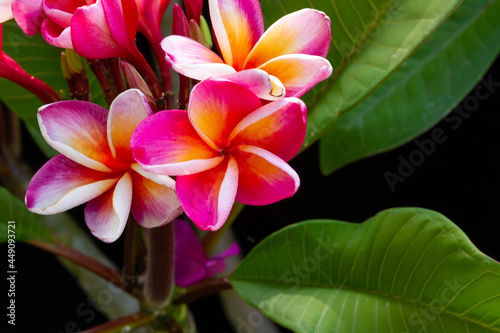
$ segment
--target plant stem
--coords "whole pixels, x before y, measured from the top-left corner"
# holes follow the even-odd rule
[[[146,325],[152,322],[155,318],[153,315],[147,314],[138,313],[111,321],[94,327],[90,329],[84,331],[81,333],[111,333],[128,332],[132,329],[138,328]]]
[[[147,308],[153,312],[158,311],[165,307],[171,301],[172,293],[174,286],[174,223],[167,223],[166,225],[156,228],[148,229],[148,244],[146,278],[144,292],[144,302]]]
[[[230,227],[236,218],[246,205],[238,202],[235,202],[229,216],[227,220],[224,224],[219,230],[212,232],[207,232],[201,240],[205,253],[209,254],[220,239]]]
[[[34,246],[67,259],[80,266],[83,267],[99,276],[112,283],[119,288],[123,288],[123,279],[121,274],[115,270],[90,257],[63,244],[55,244],[47,243],[36,240],[28,241],[28,243]]]
[[[223,278],[218,278],[207,280],[195,285],[189,287],[185,293],[174,299],[173,304],[178,305],[185,303],[189,303],[203,297],[223,290],[232,289],[227,277],[221,277]]]

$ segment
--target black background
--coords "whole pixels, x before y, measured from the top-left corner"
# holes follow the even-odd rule
[[[445,142],[436,145],[436,149],[404,182],[395,185],[395,191],[391,191],[384,176],[385,171],[396,173],[400,163],[399,156],[408,159],[410,154],[418,148],[413,141],[393,151],[359,161],[347,166],[327,177],[322,176],[318,167],[318,148],[316,144],[290,162],[301,178],[301,187],[294,197],[266,207],[246,207],[233,227],[245,253],[272,232],[292,223],[315,218],[327,218],[355,222],[361,222],[387,208],[408,206],[428,208],[442,213],[457,224],[480,250],[495,259],[500,260],[499,213],[500,160],[499,156],[500,88],[488,99],[481,102],[479,109],[471,113],[456,130],[447,122],[440,122],[435,127],[443,130],[447,138]],[[89,328],[102,322],[106,319],[98,314],[89,324],[76,311],[78,306],[87,299],[71,276],[52,255],[18,242],[16,246],[16,264],[18,268],[16,283],[16,330],[4,325],[8,319],[4,314],[0,327],[8,327],[1,332],[73,332],[65,328],[66,323],[75,322],[80,329]],[[219,321],[220,315],[216,297],[194,303],[193,310],[197,318],[200,332],[232,332],[224,319]],[[122,239],[112,244],[96,243],[116,262],[121,265]],[[500,82],[500,61],[497,60],[487,75],[492,75],[493,81]],[[431,137],[430,131],[420,136],[420,140]],[[24,145],[32,149],[34,144],[28,141]],[[6,254],[6,246],[2,243],[1,252]],[[5,299],[7,288],[2,292]],[[32,158],[39,156],[33,153]]]

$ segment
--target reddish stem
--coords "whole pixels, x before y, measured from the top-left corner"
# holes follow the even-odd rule
[[[94,327],[90,329],[84,331],[81,333],[102,333],[123,332],[126,327],[133,329],[141,327],[146,325],[152,322],[155,318],[153,315],[147,314],[138,313],[111,321]]]
[[[76,264],[92,272],[110,282],[120,288],[123,288],[123,279],[121,274],[115,270],[88,256],[63,244],[59,244],[47,243],[35,240],[28,241],[28,243],[44,250],[67,259]]]

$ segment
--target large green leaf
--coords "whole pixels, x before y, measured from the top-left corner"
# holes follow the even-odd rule
[[[15,238],[11,237],[10,238],[16,241],[43,240],[44,241],[53,242],[54,240],[49,230],[40,220],[38,216],[28,211],[23,202],[17,198],[4,188],[0,186],[0,242],[6,242],[9,238],[9,234],[15,236]]]
[[[255,247],[243,261],[229,279],[242,298],[277,322],[297,332],[468,332],[500,332],[500,264],[480,252],[457,226],[440,214],[428,210],[413,208],[385,210],[362,224],[325,220],[308,221],[287,227],[267,238]]]
[[[319,138],[332,124],[340,113],[351,109],[375,89],[414,52],[417,47],[444,21],[459,4],[460,0],[435,1],[429,0],[360,0],[356,1],[322,0],[302,0],[290,1],[262,0],[261,4],[267,26],[284,14],[303,8],[310,7],[323,11],[331,18],[332,30],[332,40],[328,57],[334,69],[332,76],[323,84],[316,87],[304,97],[309,109],[308,133],[304,145],[306,147]]]
[[[460,101],[477,83],[484,74],[500,50],[500,21],[498,17],[500,10],[500,1],[484,0],[466,0],[445,24],[390,78],[374,93],[353,110],[340,116],[332,128],[320,141],[321,165],[323,173],[328,174],[352,161],[391,149],[406,142],[428,129],[436,123]],[[479,91],[476,102],[490,95],[492,89],[498,88],[499,84],[492,85],[492,77],[488,77]],[[467,105],[465,112],[471,107]]]
[[[23,32],[16,24],[14,20],[11,20],[2,24],[3,28],[3,42],[2,47],[4,52],[14,59],[28,73],[45,82],[57,92],[63,91],[65,96],[68,96],[67,85],[62,73],[60,61],[60,56],[62,49],[47,44],[40,35],[32,37],[27,36]],[[45,141],[41,135],[36,117],[37,110],[43,103],[34,95],[20,86],[4,78],[0,78],[0,100],[4,103],[21,119],[25,122],[30,133],[36,142],[47,156],[54,156],[56,153]],[[87,69],[91,93],[93,102],[101,105],[106,106],[102,92],[97,81],[91,72]]]

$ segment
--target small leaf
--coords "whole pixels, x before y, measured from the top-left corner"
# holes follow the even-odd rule
[[[327,175],[353,161],[391,149],[403,144],[430,128],[454,107],[479,81],[500,51],[500,22],[497,17],[500,10],[500,1],[484,0],[466,0],[445,24],[437,30],[421,48],[391,77],[376,91],[357,107],[349,112],[340,116],[328,133],[320,141],[320,161],[322,172]],[[486,78],[477,100],[486,99],[493,89],[498,89],[500,82],[496,81],[491,76]]]
[[[58,93],[63,91],[65,96],[69,96],[66,82],[63,76],[60,61],[60,54],[64,50],[47,44],[39,34],[33,37],[27,36],[17,25],[13,19],[2,24],[3,30],[3,51],[15,60],[28,73],[43,81],[53,88]],[[48,157],[54,157],[57,153],[45,141],[41,135],[36,117],[37,110],[43,103],[34,95],[20,86],[4,78],[0,78],[0,100],[8,106],[18,117],[24,121],[28,129],[34,140]],[[97,81],[86,65],[86,68],[93,102],[103,106],[106,105],[102,92]]]
[[[28,211],[23,202],[10,193],[7,189],[0,187],[0,242],[7,242],[9,238],[20,241],[40,240],[50,242],[54,242],[54,239],[48,229],[40,220],[38,216]],[[15,237],[9,237],[9,235],[14,235]]]
[[[350,110],[370,94],[408,58],[415,50],[454,10],[462,0],[433,1],[429,0],[414,1],[410,0],[365,0],[359,1],[315,0],[287,1],[263,0],[261,3],[265,20],[268,26],[285,13],[289,13],[302,8],[311,7],[325,12],[331,18],[332,32],[332,40],[328,57],[334,69],[332,76],[323,84],[318,86],[308,93],[304,98],[309,108],[308,133],[303,147],[310,145],[322,135],[334,122],[338,114]]]
[[[268,237],[254,248],[230,277],[231,283],[243,299],[279,323],[297,332],[447,332],[500,332],[500,264],[480,252],[460,229],[442,215],[432,211],[414,208],[401,208],[384,211],[363,223],[359,224],[328,220],[309,221],[290,226]]]

